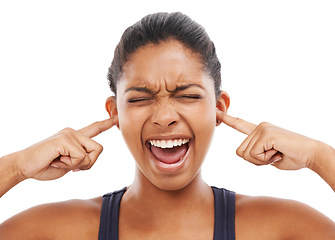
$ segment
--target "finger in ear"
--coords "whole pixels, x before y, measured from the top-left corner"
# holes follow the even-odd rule
[[[118,115],[116,99],[115,96],[111,96],[107,98],[105,105],[106,110],[108,113],[110,117]]]
[[[221,93],[218,99],[217,98],[216,107],[216,126],[219,126],[222,122],[222,114],[226,114],[230,104],[230,99],[229,95],[225,91],[221,91]]]
[[[226,113],[230,105],[230,98],[227,92],[223,91],[221,91],[221,93],[218,99],[217,100],[216,104],[216,108],[224,112],[225,113]]]

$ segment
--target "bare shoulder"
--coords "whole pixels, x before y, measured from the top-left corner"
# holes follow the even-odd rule
[[[296,201],[269,197],[256,197],[241,195],[236,195],[236,231],[237,239],[297,239],[301,240],[306,239],[335,239],[335,223],[329,218],[307,205]]]
[[[86,200],[74,200],[40,205],[29,209],[7,220],[0,225],[0,233],[1,239],[11,240],[14,239],[35,239],[33,240],[42,239],[97,239],[98,237],[102,197]]]

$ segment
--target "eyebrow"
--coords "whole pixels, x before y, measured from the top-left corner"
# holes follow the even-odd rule
[[[153,91],[152,91],[149,89],[145,87],[130,87],[126,89],[125,93],[129,92],[130,91],[134,91],[143,92],[147,93],[154,94]]]
[[[173,93],[185,90],[192,87],[195,87],[199,88],[204,89],[201,85],[195,84],[184,84],[186,85],[182,85],[175,88],[177,89],[170,91],[171,90],[167,90],[168,92]],[[155,95],[156,94],[159,92],[159,91],[155,93],[153,91],[145,87],[130,87],[126,89],[125,93],[126,93],[130,91],[134,91],[143,92]]]
[[[177,92],[185,90],[192,87],[196,87],[199,88],[204,89],[201,85],[195,84],[186,84],[184,85],[183,85],[176,87],[176,89],[172,91],[166,90],[169,92]]]

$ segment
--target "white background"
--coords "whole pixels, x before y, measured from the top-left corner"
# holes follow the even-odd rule
[[[106,73],[113,56],[114,49],[124,29],[149,13],[160,11],[182,11],[204,26],[215,43],[222,65],[223,87],[231,96],[230,114],[255,123],[266,121],[325,142],[335,147],[334,125],[335,35],[335,1],[314,0],[250,1],[120,1],[81,1],[61,0],[55,1],[13,0],[0,2],[0,156],[22,149],[49,136],[66,127],[78,129],[98,120],[102,120],[108,117],[104,109],[105,100],[111,93],[107,84]],[[310,170],[282,171],[269,166],[257,167],[245,162],[235,155],[235,150],[246,136],[221,124],[217,129],[213,143],[203,168],[204,178],[209,184],[230,189],[242,194],[271,196],[298,200],[310,205],[335,220],[335,194],[319,176]],[[134,171],[134,163],[116,127],[94,138],[104,146],[104,151],[95,166],[89,171],[70,173],[61,179],[47,182],[28,180],[17,185],[0,199],[0,222],[21,211],[37,204],[76,198],[84,199],[95,197],[131,184]]]

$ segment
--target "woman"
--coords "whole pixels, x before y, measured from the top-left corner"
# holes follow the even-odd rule
[[[38,206],[21,213],[0,225],[0,237],[4,239],[191,239],[335,239],[335,223],[306,205],[292,201],[272,198],[243,196],[227,190],[208,186],[201,177],[201,167],[211,142],[215,127],[223,123],[248,135],[237,151],[238,156],[257,165],[271,164],[279,169],[298,169],[306,167],[316,172],[335,190],[335,152],[330,146],[266,123],[257,126],[226,114],[230,103],[228,94],[221,90],[220,64],[213,44],[202,27],[181,13],[158,13],[147,16],[126,30],[116,48],[113,61],[108,74],[109,83],[114,95],[106,100],[106,109],[110,116],[107,120],[95,123],[77,131],[67,128],[53,136],[24,150],[2,157],[0,167],[0,196],[26,178],[48,180],[60,178],[68,172],[90,169],[102,151],[102,146],[90,139],[115,125],[119,128],[128,147],[136,162],[135,180],[131,186],[95,199],[82,201],[77,200]]]

